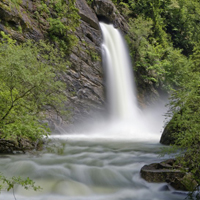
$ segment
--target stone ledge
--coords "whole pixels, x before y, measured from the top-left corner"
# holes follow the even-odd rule
[[[149,182],[153,182],[157,183],[166,182],[175,189],[177,190],[188,191],[193,191],[197,186],[197,182],[191,177],[193,177],[191,173],[186,173],[182,171],[181,170],[179,166],[175,165],[175,161],[176,162],[174,159],[170,159],[159,163],[155,163],[148,165],[143,166],[140,171],[141,175],[142,178]]]

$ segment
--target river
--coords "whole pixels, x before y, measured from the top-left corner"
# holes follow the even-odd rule
[[[1,156],[0,163],[0,170],[4,175],[9,176],[15,175],[16,176],[29,177],[35,181],[36,185],[40,185],[43,189],[40,191],[25,190],[18,186],[14,187],[15,195],[17,200],[104,200],[173,200],[184,199],[185,195],[176,194],[173,190],[169,191],[162,191],[163,186],[167,183],[148,183],[140,177],[140,170],[143,165],[155,162],[159,162],[167,157],[159,157],[160,144],[155,142],[136,142],[125,140],[114,140],[96,139],[86,140],[70,136],[65,139],[54,139],[47,145],[48,149],[41,152],[30,153],[15,155],[9,155]],[[0,199],[5,200],[15,200],[12,191],[10,192],[4,192],[0,195]]]

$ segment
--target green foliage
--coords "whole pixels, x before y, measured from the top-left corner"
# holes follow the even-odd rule
[[[90,7],[92,4],[93,0],[87,0],[87,3]]]
[[[199,35],[200,31],[200,28],[198,24],[200,19],[200,6],[199,1],[195,0],[190,1],[184,0],[176,0],[178,1],[174,1],[170,2],[170,4],[167,8],[167,12],[164,13],[164,15],[167,20],[165,20],[167,25],[166,28],[168,29],[166,30],[171,36],[175,47],[178,47],[184,50],[184,54],[188,55],[192,54],[195,43],[199,41],[200,37]]]
[[[145,20],[143,16],[138,16],[138,18],[130,19],[129,24],[130,29],[129,34],[126,38],[129,45],[131,55],[135,73],[137,78],[146,82],[151,81],[156,85],[169,90],[170,88],[177,87],[182,78],[183,74],[182,69],[188,65],[188,61],[186,57],[181,54],[181,50],[175,49],[169,43],[167,47],[160,44],[153,36],[153,22],[151,19]]]
[[[92,61],[100,61],[100,57],[99,56],[96,52],[91,50],[90,53]]]
[[[86,49],[81,49],[83,48],[79,49],[79,51],[83,51],[87,53],[89,55],[90,55],[92,61],[100,61],[101,60],[100,57],[95,50],[95,48],[91,46],[84,42],[83,42],[85,46]]]
[[[60,36],[64,35],[67,30],[67,27],[62,23],[60,18],[56,18],[56,19],[49,18],[49,20],[50,26],[49,31],[51,35],[55,35],[59,37]]]
[[[43,12],[47,14],[50,14],[49,8],[48,8],[47,4],[42,2],[42,3],[38,5],[38,11],[39,9],[40,13],[44,13]]]
[[[19,185],[23,187],[23,188],[27,190],[31,188],[35,191],[37,191],[43,189],[39,186],[36,186],[34,181],[32,180],[28,177],[25,179],[20,178],[22,177],[17,177],[7,178],[1,174],[0,175],[0,182],[1,180],[0,189],[0,193],[3,189],[4,190],[8,191],[13,190],[13,194],[15,199],[17,198],[15,198],[14,187],[17,185]]]
[[[137,80],[139,87],[147,87],[154,84],[154,87],[166,88],[171,94],[168,117],[172,117],[170,123],[175,131],[174,135],[176,142],[172,149],[168,150],[173,152],[178,150],[177,161],[186,172],[192,172],[194,180],[200,185],[200,170],[199,166],[200,160],[200,110],[200,42],[200,31],[199,20],[200,14],[200,4],[198,0],[131,0],[121,2],[113,1],[117,6],[122,5],[120,10],[129,20],[129,24],[130,30],[126,37],[128,43]],[[198,192],[196,196],[200,196]]]
[[[1,173],[0,175],[0,179],[3,183],[3,185],[1,185],[1,189],[5,187],[7,191],[9,191],[14,188],[15,185],[20,185],[26,189],[26,190],[30,188],[33,188],[34,191],[41,189],[41,187],[37,186],[35,186],[35,182],[28,177],[25,180],[20,177],[13,177],[9,179],[4,176]],[[3,186],[4,185],[6,186]]]
[[[50,111],[55,110],[57,114],[61,114],[64,104],[65,96],[63,92],[65,87],[64,83],[59,80],[59,72],[66,68],[69,63],[66,63],[63,58],[61,53],[59,52],[50,45],[45,44],[44,42],[34,43],[30,41],[24,44],[16,45],[14,40],[11,39],[2,32],[3,38],[0,43],[0,79],[1,83],[0,88],[0,128],[1,138],[16,140],[19,138],[26,138],[32,140],[36,140],[41,138],[49,132],[49,130],[46,125],[40,122],[45,118],[45,114],[48,110]]]
[[[176,131],[174,134],[175,140],[176,138],[175,145],[175,149],[178,149],[179,154],[176,156],[178,161],[183,167],[187,172],[191,172],[193,174],[193,178],[200,186],[200,170],[199,166],[200,160],[200,131],[199,133],[200,127],[200,117],[199,119],[200,113],[200,69],[199,71],[200,64],[199,49],[199,44],[196,44],[196,47],[194,48],[194,52],[190,59],[190,64],[187,68],[183,69],[184,71],[184,75],[182,81],[178,90],[174,90],[171,96],[170,103],[169,107],[170,107],[168,115],[173,117],[170,123],[172,123]]]
[[[22,2],[22,0],[11,0],[12,3],[17,4],[21,4]]]
[[[4,1],[0,2],[0,7],[1,7],[6,10],[10,11],[14,8],[17,8],[19,11],[19,7],[22,3],[22,0],[2,0]]]
[[[183,49],[183,54],[188,55],[192,54],[195,43],[199,41],[200,33],[199,21],[200,19],[200,5],[198,0],[190,0],[192,1],[184,0],[129,0],[128,4],[133,16],[137,17],[143,15],[146,20],[151,19],[153,22],[153,36],[162,46],[167,47],[170,40],[175,48]],[[128,1],[123,1],[126,3]]]
[[[65,53],[69,53],[73,46],[77,44],[78,40],[75,36],[74,32],[79,25],[80,23],[80,17],[78,13],[78,9],[75,6],[75,0],[64,1],[62,0],[49,0],[51,1],[46,0],[40,1],[42,0],[37,0],[39,1],[37,5],[37,11],[35,12],[35,16],[38,20],[42,28],[44,21],[45,20],[40,20],[41,16],[46,20],[49,22],[48,34],[53,41],[54,43],[57,47],[59,46],[61,50],[65,51]]]
[[[120,1],[118,8],[119,9],[121,13],[123,13],[124,16],[128,16],[131,15],[132,11],[131,13],[130,7],[127,3],[121,2]]]
[[[124,1],[122,0],[112,0],[113,3],[117,5],[118,5],[122,2]]]

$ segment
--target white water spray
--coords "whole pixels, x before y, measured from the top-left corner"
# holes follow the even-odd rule
[[[119,31],[112,26],[114,25],[103,24],[105,23],[99,23],[102,30],[104,41],[102,46],[103,50],[103,59],[106,73],[107,91],[107,97],[109,108],[110,114],[112,119],[123,120],[135,120],[138,114],[137,102],[132,73],[130,60],[126,46],[125,42]]]

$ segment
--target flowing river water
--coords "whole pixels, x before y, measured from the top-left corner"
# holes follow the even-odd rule
[[[26,191],[20,187],[15,186],[15,195],[17,200],[174,200],[185,199],[184,195],[177,194],[172,191],[163,191],[162,189],[167,183],[148,183],[140,177],[140,170],[143,165],[154,162],[158,162],[164,159],[158,156],[161,145],[155,142],[137,142],[125,140],[117,140],[95,139],[87,140],[70,137],[67,139],[55,139],[49,145],[49,152],[41,152],[37,154],[9,155],[2,156],[0,160],[0,170],[4,175],[9,176],[13,175],[25,177],[29,177],[35,181],[37,185],[40,185],[43,189],[34,193],[31,189]],[[15,200],[12,191],[10,192],[4,192],[0,195],[0,199],[5,200]]]

